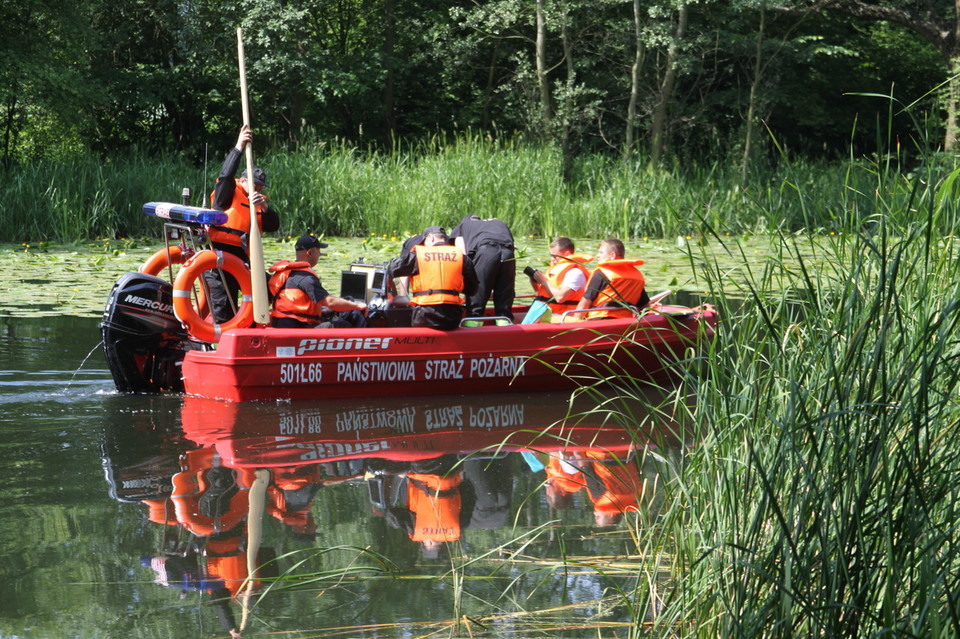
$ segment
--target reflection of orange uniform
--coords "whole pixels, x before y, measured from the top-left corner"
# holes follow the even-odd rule
[[[312,534],[316,531],[316,527],[311,510],[303,504],[291,505],[288,501],[288,494],[310,489],[311,485],[318,483],[320,479],[318,474],[319,466],[306,466],[276,468],[272,470],[272,481],[267,490],[268,500],[266,507],[266,511],[278,520],[292,528],[295,532]],[[312,492],[310,496],[312,502]]]
[[[598,451],[588,451],[587,456],[595,461],[590,465],[604,486],[604,492],[598,496],[591,495],[595,511],[607,513],[622,513],[628,510],[638,510],[638,497],[642,491],[642,481],[635,463],[631,460],[621,461],[611,454]]]
[[[600,451],[586,451],[584,460],[578,462],[584,469],[574,473],[570,472],[573,468],[562,460],[551,455],[545,468],[547,480],[552,490],[570,495],[591,484],[586,474],[592,474],[599,483],[598,489],[588,490],[588,494],[594,506],[595,511],[605,513],[622,513],[628,510],[636,510],[638,506],[638,497],[642,491],[642,481],[635,463],[631,460],[621,461],[611,453]]]
[[[408,508],[414,516],[413,532],[409,536],[415,542],[432,541],[455,541],[459,539],[461,531],[460,526],[461,496],[458,488],[462,478],[459,473],[444,476],[429,474],[410,473],[406,476],[408,480]]]
[[[169,525],[176,525],[179,523],[174,510],[167,499],[152,499],[143,501],[148,507],[148,520],[155,523]]]
[[[551,455],[548,460],[545,469],[547,480],[552,489],[559,493],[570,494],[574,494],[584,487],[586,484],[582,471],[578,470],[573,473],[574,467],[557,457]]]
[[[211,447],[187,452],[184,456],[182,464],[183,470],[172,477],[173,491],[171,497],[178,522],[195,535],[206,536],[230,530],[242,522],[247,515],[249,490],[254,478],[252,471],[231,469],[220,465],[219,458]],[[229,485],[221,485],[225,477],[229,478]],[[216,473],[217,479],[210,479]]]
[[[207,556],[207,563],[208,579],[220,579],[232,596],[236,596],[248,574],[247,569],[246,555],[238,549],[236,554],[225,556]],[[254,588],[260,585],[256,582]]]

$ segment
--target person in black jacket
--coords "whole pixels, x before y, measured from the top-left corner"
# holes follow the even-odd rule
[[[484,314],[487,302],[492,292],[495,314],[512,320],[512,308],[515,295],[516,264],[514,239],[510,230],[504,222],[496,218],[482,219],[474,214],[469,214],[450,232],[450,237],[472,261],[477,274],[478,285],[475,291],[466,298],[467,316],[478,317]]]
[[[252,131],[245,124],[241,129],[235,146],[228,153],[222,167],[214,190],[211,196],[211,208],[228,213],[228,221],[223,225],[210,227],[208,235],[213,249],[230,253],[249,263],[247,238],[251,227],[250,202],[247,183],[251,178],[246,169],[238,180],[235,176],[246,146],[252,142]],[[217,324],[229,320],[236,313],[239,285],[230,274],[216,270],[204,272],[204,277],[210,293],[211,310]],[[262,191],[267,185],[266,173],[261,168],[253,168],[251,172],[255,190],[252,200],[257,210],[257,221],[262,232],[272,232],[278,230],[280,226],[278,213],[268,203]]]

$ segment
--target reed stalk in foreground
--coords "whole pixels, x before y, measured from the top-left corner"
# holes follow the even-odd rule
[[[960,277],[956,238],[942,231],[956,220],[952,176],[942,182],[908,185],[915,212],[910,215],[878,200],[879,215],[865,223],[865,232],[828,244],[822,269],[801,259],[799,268],[786,273],[774,255],[763,271],[739,275],[744,290],[741,301],[724,294],[724,273],[704,268],[705,286],[722,313],[719,337],[704,356],[702,374],[685,379],[681,393],[696,397],[696,403],[676,405],[699,430],[693,449],[663,486],[660,527],[635,526],[639,549],[654,547],[658,537],[675,550],[670,579],[655,593],[639,585],[634,595],[653,616],[637,615],[637,636],[750,637],[813,636],[834,637],[954,637],[960,635],[960,553],[955,541],[960,520],[960,428]],[[782,250],[798,257],[807,237],[783,237]]]

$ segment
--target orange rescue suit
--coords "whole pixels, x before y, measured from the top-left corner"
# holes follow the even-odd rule
[[[586,479],[584,478],[582,470],[577,469],[572,463],[564,464],[564,461],[554,455],[550,455],[545,470],[547,481],[552,488],[559,493],[574,494],[583,488],[586,484]]]
[[[587,451],[587,456],[594,460],[592,468],[604,487],[604,492],[599,496],[590,495],[596,511],[607,513],[621,513],[631,510],[638,510],[638,498],[643,489],[643,483],[635,462],[631,459],[620,461],[612,454],[599,451]]]
[[[544,274],[551,286],[558,289],[560,288],[566,275],[573,269],[579,269],[584,275],[585,279],[589,279],[590,273],[584,265],[593,259],[591,255],[577,254],[564,256]],[[574,292],[569,298],[561,302],[555,301],[549,289],[535,282],[535,288],[537,295],[536,300],[547,302],[554,313],[561,313],[576,307],[583,294],[583,290]]]
[[[637,267],[645,263],[640,259],[615,259],[599,263],[594,273],[600,272],[608,279],[608,284],[599,293],[597,297],[593,302],[593,307],[607,307],[587,313],[587,319],[606,318],[628,318],[633,316],[633,310],[624,307],[624,305],[634,306],[641,298],[645,287],[645,279],[642,273]]]
[[[592,473],[604,487],[601,495],[588,494],[596,511],[607,513],[620,513],[638,509],[638,496],[642,493],[643,483],[635,463],[632,459],[620,461],[611,453],[600,451],[585,451],[586,460],[580,459],[580,465],[589,459],[589,464],[579,472],[571,474],[572,467],[564,467],[562,460],[551,455],[545,470],[547,478],[554,490],[568,494],[574,494],[588,484],[584,472]]]
[[[291,272],[298,270],[305,271],[315,276],[308,262],[283,260],[274,264],[269,270],[275,274],[270,279],[268,287],[271,295],[274,299],[273,307],[271,314],[271,318],[290,318],[310,324],[315,324],[321,321],[322,305],[312,300],[309,295],[299,288],[287,288],[286,283]]]
[[[461,497],[458,487],[461,482],[460,473],[444,476],[429,474],[409,473],[407,477],[408,481],[408,508],[414,516],[413,531],[409,537],[415,542],[430,541],[455,541],[460,538],[461,530],[460,525]]]
[[[230,207],[225,211],[228,217],[227,222],[220,226],[211,226],[208,232],[208,236],[211,242],[246,248],[244,241],[251,229],[251,221],[249,196],[245,188],[236,179],[236,185]],[[257,208],[258,227],[262,230],[262,207]],[[210,196],[212,202],[214,198],[215,190]]]
[[[410,284],[411,304],[424,306],[444,304],[464,304],[460,295],[464,289],[463,268],[464,254],[458,247],[446,245],[437,245],[430,247],[416,246],[412,249],[416,256],[418,268],[418,273],[412,276]]]

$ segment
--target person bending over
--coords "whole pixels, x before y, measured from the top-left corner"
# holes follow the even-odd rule
[[[391,277],[410,276],[409,290],[410,302],[413,307],[412,326],[422,326],[443,330],[451,330],[457,328],[463,316],[463,294],[469,295],[475,291],[477,286],[477,276],[472,262],[459,248],[450,245],[448,236],[441,231],[429,230],[423,244],[412,246],[408,254],[395,258],[387,267]]]
[[[497,218],[482,219],[474,214],[467,214],[449,234],[456,244],[474,264],[478,279],[477,287],[466,299],[467,314],[471,317],[481,317],[484,313],[488,299],[492,293],[495,314],[513,320],[512,309],[515,293],[516,264],[514,239],[507,225]]]

